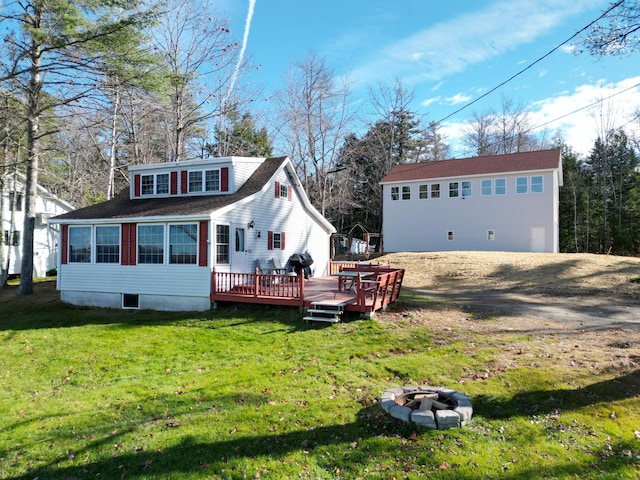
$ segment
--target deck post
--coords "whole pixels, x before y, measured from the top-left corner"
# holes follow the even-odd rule
[[[300,284],[300,304],[302,308],[304,305],[304,281],[305,281],[303,269],[300,269],[300,271],[298,275]]]
[[[255,268],[254,281],[254,297],[256,298],[258,297],[259,289],[259,271],[257,267]]]

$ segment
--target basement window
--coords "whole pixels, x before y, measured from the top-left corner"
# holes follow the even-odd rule
[[[123,294],[122,299],[122,307],[125,309],[139,309],[139,295],[137,294]]]

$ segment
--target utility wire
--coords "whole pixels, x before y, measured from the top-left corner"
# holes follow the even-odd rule
[[[481,100],[505,85],[543,60],[585,31],[606,16],[613,10],[622,4],[626,0],[619,0],[597,18],[575,33],[570,37],[536,60],[518,72],[472,101],[466,104],[440,120],[435,124],[440,124],[451,117],[462,111]]]

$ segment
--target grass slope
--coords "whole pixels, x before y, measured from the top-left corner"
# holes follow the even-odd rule
[[[436,336],[429,328],[406,319],[395,322],[357,320],[329,326],[304,324],[297,309],[257,307],[226,307],[211,312],[187,314],[76,308],[59,303],[52,283],[38,284],[34,296],[18,298],[14,287],[0,293],[0,477],[7,479],[83,479],[94,478],[161,479],[210,478],[289,478],[344,479],[370,478],[509,479],[566,478],[597,479],[638,478],[640,414],[640,376],[638,370],[596,371],[586,365],[557,364],[552,355],[533,358],[523,355],[521,363],[500,364],[500,352],[514,344],[526,345],[532,338],[508,333],[489,337],[467,332]],[[442,431],[419,430],[386,416],[376,402],[381,392],[390,386],[425,383],[457,389],[472,398],[475,418],[467,428]],[[412,297],[405,301],[428,306],[428,299]]]

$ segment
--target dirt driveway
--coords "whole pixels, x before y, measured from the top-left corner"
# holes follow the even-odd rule
[[[496,335],[507,334],[523,334],[535,337],[541,355],[547,355],[548,345],[555,345],[556,354],[564,352],[571,361],[590,362],[601,366],[634,368],[640,365],[640,264],[639,258],[584,254],[554,254],[491,252],[428,252],[388,254],[381,260],[406,269],[403,289],[408,299],[417,298],[380,315],[380,320],[417,322],[431,326],[436,335],[465,339],[465,333]]]

